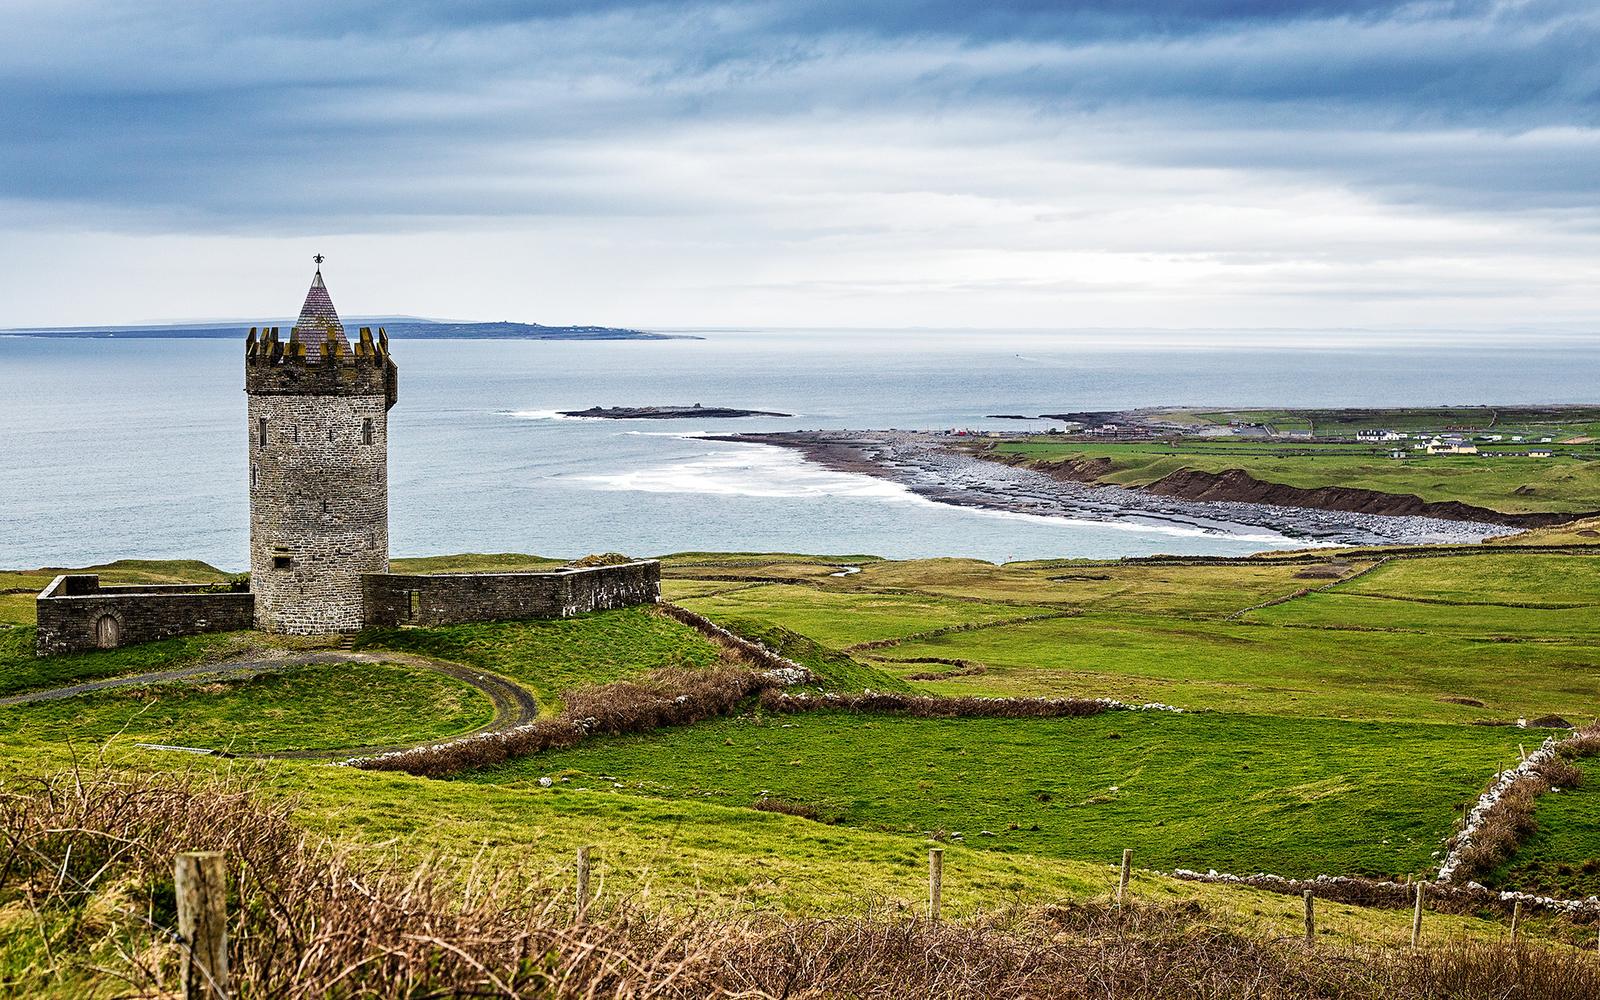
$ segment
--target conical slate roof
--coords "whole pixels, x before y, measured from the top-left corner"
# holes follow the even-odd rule
[[[290,342],[300,342],[305,344],[307,359],[319,360],[329,329],[334,332],[336,340],[342,345],[341,352],[348,357],[349,345],[344,328],[325,285],[319,267],[313,279],[299,316],[291,332]]]

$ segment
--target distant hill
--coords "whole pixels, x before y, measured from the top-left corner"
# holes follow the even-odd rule
[[[346,320],[346,330],[353,332],[360,326],[384,327],[390,336],[397,339],[508,339],[531,340],[648,340],[700,338],[597,326],[552,326],[504,321],[494,322],[443,322],[410,318],[390,319],[356,319]],[[161,339],[243,339],[253,323],[191,324],[54,328],[23,328],[0,330],[0,335],[83,338]],[[278,324],[284,335],[293,324],[293,319]]]

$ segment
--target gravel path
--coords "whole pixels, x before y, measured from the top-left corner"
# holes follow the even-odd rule
[[[488,724],[466,735],[477,735],[511,729],[536,720],[539,714],[539,703],[532,693],[511,679],[455,663],[404,653],[369,653],[333,651],[246,658],[91,681],[0,698],[0,708],[65,699],[102,690],[179,681],[203,677],[248,677],[311,665],[338,664],[399,664],[437,671],[468,684],[490,699],[495,714]],[[406,749],[411,745],[399,745],[340,748],[336,750],[288,751],[243,756],[299,759],[340,758]]]

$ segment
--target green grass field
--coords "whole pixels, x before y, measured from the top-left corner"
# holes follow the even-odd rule
[[[261,766],[261,787],[296,799],[301,821],[361,849],[492,857],[559,879],[576,845],[596,845],[612,887],[660,905],[846,912],[877,898],[915,902],[930,830],[951,833],[947,893],[957,913],[1019,899],[1105,892],[1122,846],[1135,846],[1141,866],[1389,874],[1422,872],[1470,797],[1542,732],[1471,724],[1556,714],[1587,722],[1600,700],[1600,636],[1595,635],[1600,545],[1561,554],[1486,547],[1469,556],[1397,559],[1378,567],[1358,550],[1320,553],[1311,561],[1157,563],[1062,560],[997,567],[970,560],[881,561],[863,557],[691,553],[665,560],[667,595],[812,667],[827,690],[895,689],[947,694],[1108,696],[1212,711],[1181,715],[1118,713],[1068,720],[935,720],[827,714],[765,719],[753,713],[636,738],[605,740],[448,782],[286,761]],[[435,739],[480,725],[489,711],[481,697],[437,675],[390,667],[376,679],[330,667],[224,685],[201,681],[0,710],[14,737],[0,745],[0,767],[13,774],[111,740],[126,767],[172,767],[172,756],[135,750],[134,741],[270,750],[348,747]],[[563,620],[367,632],[357,645],[449,660],[519,680],[551,711],[574,686],[718,662],[720,650],[684,625],[644,608]],[[10,691],[216,659],[278,643],[258,636],[213,636],[42,661],[31,658],[32,630],[19,613],[0,633],[0,685]],[[1494,877],[1502,884],[1584,885],[1597,794],[1587,789],[1540,802],[1540,837]],[[1298,901],[1139,876],[1140,892],[1209,900],[1245,922],[1290,919]],[[450,556],[417,565],[441,570],[545,565],[532,556]],[[1350,909],[1351,932],[1404,935],[1405,915]],[[831,824],[752,809],[761,792],[815,808]],[[1529,538],[1597,543],[1580,524]],[[960,676],[912,681],[910,674],[958,672]]]
[[[899,638],[934,629],[951,626],[977,624],[1050,613],[1058,609],[1034,605],[999,605],[976,601],[960,601],[928,595],[872,592],[861,588],[835,592],[808,587],[776,584],[688,601],[686,605],[713,618],[734,616],[750,608],[761,608],[760,620],[803,634],[819,642],[837,648],[865,642]]]
[[[142,645],[41,659],[34,656],[34,629],[31,625],[0,628],[0,696],[27,690],[68,684],[75,682],[191,665],[214,660],[245,645],[243,637],[214,634],[173,639]]]
[[[246,677],[204,676],[186,681],[115,688],[73,698],[0,709],[0,716],[14,740],[51,744],[74,744],[82,750],[95,752],[109,744],[152,743],[219,750],[240,754],[288,751],[313,751],[414,744],[463,734],[488,723],[493,714],[489,700],[470,686],[434,671],[400,664],[315,665]]]
[[[985,672],[916,685],[940,694],[1098,696],[1246,713],[1463,723],[1531,718],[1553,713],[1586,719],[1600,690],[1600,658],[1595,649],[1600,616],[1594,608],[1524,608],[1514,603],[1566,604],[1582,598],[1600,563],[1598,557],[1488,553],[1451,559],[1398,560],[1341,584],[1372,562],[1331,554],[1325,564],[1166,566],[1132,564],[997,568],[990,586],[974,564],[942,561],[879,564],[821,585],[758,585],[710,597],[682,599],[692,609],[745,630],[774,624],[836,648],[870,639],[914,637],[855,657],[897,677],[927,671],[928,658],[973,661]],[[1313,587],[1329,589],[1241,615],[1245,608]],[[917,639],[916,634],[951,623],[977,623],[989,626]],[[926,565],[929,597],[906,593]],[[1073,615],[1008,624],[1014,618],[1069,610]],[[996,590],[1006,603],[983,599]]]
[[[521,681],[550,712],[559,707],[561,691],[585,684],[600,684],[668,667],[704,667],[716,663],[720,649],[691,629],[648,608],[631,608],[590,614],[571,619],[368,631],[362,634],[357,647],[411,652],[479,667]]]
[[[1334,722],[1228,715],[1113,712],[1089,718],[1034,720],[885,718],[837,713],[738,718],[646,736],[610,739],[476,775],[475,782],[530,784],[549,774],[589,786],[620,782],[630,793],[747,807],[762,796],[813,807],[825,821],[917,838],[945,830],[977,849],[1083,860],[1120,856],[1123,847],[1136,846],[1144,865],[1237,871],[1267,870],[1293,876],[1338,873],[1395,876],[1423,872],[1437,848],[1441,822],[1475,796],[1485,774],[1515,762],[1520,731],[1447,726]]]
[[[879,651],[890,660],[879,665],[896,673],[918,669],[908,664],[926,656],[971,660],[987,667],[987,673],[929,684],[938,693],[1099,697],[1161,701],[1187,708],[1357,719],[1384,719],[1467,723],[1589,711],[1600,686],[1600,666],[1594,646],[1583,640],[1513,644],[1443,633],[1346,631],[1342,628],[1298,628],[1131,616],[1084,616],[946,636]],[[1482,708],[1445,700],[1475,698]]]

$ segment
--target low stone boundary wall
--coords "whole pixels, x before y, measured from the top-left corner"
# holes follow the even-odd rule
[[[367,627],[432,626],[539,618],[563,618],[583,613],[656,603],[660,590],[660,563],[652,559],[616,565],[519,573],[407,574],[363,574],[364,623]]]
[[[739,635],[682,606],[664,600],[660,605],[661,611],[705,635],[709,638],[733,649],[739,654],[764,670],[775,672],[778,676],[786,678],[785,684],[800,683],[811,674],[809,669],[795,661],[782,656],[762,643],[756,642]]]
[[[242,586],[232,591],[217,591],[199,584],[102,586],[97,574],[68,574],[56,577],[37,597],[36,655],[44,656],[111,648],[200,633],[244,630],[253,627],[254,595]]]
[[[1317,898],[1368,907],[1396,909],[1410,908],[1415,904],[1416,884],[1349,876],[1318,875],[1313,878],[1297,879],[1266,873],[1242,875],[1179,868],[1165,874],[1182,880],[1243,886],[1295,896],[1311,891]],[[1472,913],[1487,908],[1510,914],[1517,903],[1531,907],[1569,915],[1600,914],[1600,898],[1567,899],[1510,890],[1492,890],[1472,881],[1464,885],[1437,881],[1424,883],[1424,894],[1429,909],[1455,913]]]

